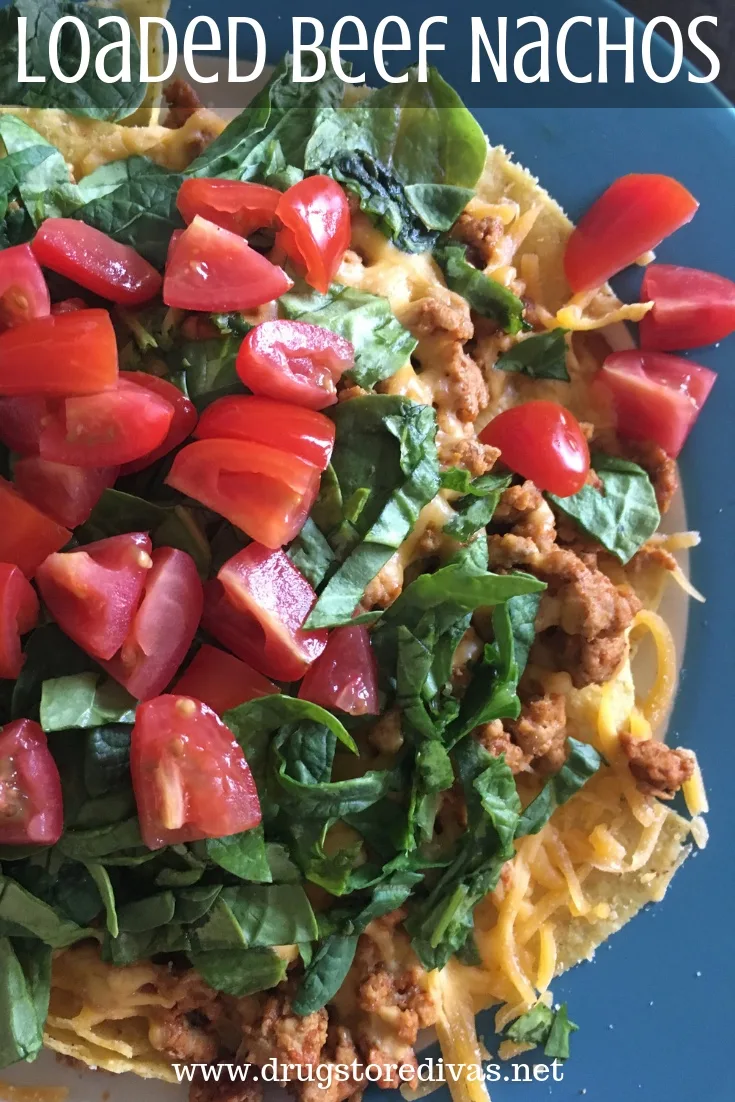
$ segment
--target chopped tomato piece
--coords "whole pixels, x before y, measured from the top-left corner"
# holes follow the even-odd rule
[[[173,415],[167,435],[161,444],[151,452],[122,466],[121,474],[126,475],[145,469],[177,447],[192,433],[197,423],[198,417],[196,408],[189,398],[173,384],[165,380],[144,372],[124,372],[120,374],[123,380],[148,390],[162,398],[172,407]]]
[[[327,329],[299,321],[277,320],[263,322],[248,332],[239,350],[237,361],[237,373],[248,388],[257,394],[317,410],[322,409],[337,402],[336,384],[344,372],[354,366],[354,349],[350,343]]]
[[[179,229],[173,232],[169,242],[166,261],[166,269],[170,265],[175,251],[179,241],[185,230]]]
[[[206,439],[188,445],[177,454],[166,481],[171,486],[215,511],[258,541],[274,549],[288,542],[301,530],[318,492],[320,476],[317,468],[296,456],[262,444],[247,441]]]
[[[613,183],[582,217],[568,241],[564,259],[565,273],[571,289],[576,293],[597,288],[618,272],[631,264],[693,218],[699,204],[684,186],[669,176],[654,174],[630,174],[621,177]]]
[[[118,468],[82,468],[54,462],[35,456],[18,459],[14,464],[13,475],[15,484],[24,497],[57,522],[69,528],[74,528],[84,523],[89,517],[105,489],[112,486],[117,478]]]
[[[148,389],[127,381],[122,375],[115,389],[84,397],[77,397],[51,403],[40,433],[39,448],[42,458],[83,467],[119,466],[149,454],[162,445],[169,431],[174,415],[174,409],[168,401]]]
[[[179,191],[177,202],[178,210],[189,225],[197,215],[229,231],[247,237],[252,231],[273,225],[281,193],[276,189],[255,183],[223,179],[190,178],[184,181]]]
[[[716,274],[675,265],[652,264],[646,270],[640,295],[644,301],[654,301],[653,310],[642,318],[639,331],[641,347],[647,350],[676,351],[717,343],[735,331],[735,283]]]
[[[5,480],[0,478],[0,561],[18,566],[27,577],[32,577],[41,563],[50,555],[65,545],[71,537],[71,532],[40,511],[20,494]]]
[[[148,572],[152,566],[150,538],[143,532],[125,534],[89,544],[72,551],[50,555],[37,571],[37,583],[44,601],[60,628],[84,650],[96,659],[111,659],[122,646],[129,634],[142,595]]]
[[[48,218],[42,223],[32,243],[33,252],[41,265],[72,280],[82,287],[104,298],[121,305],[136,306],[148,301],[160,291],[162,283],[161,275],[131,246],[120,243],[101,231],[79,220],[68,218]]]
[[[218,581],[205,585],[205,602],[202,626],[233,653],[268,677],[278,681],[299,680],[326,647],[328,634],[326,630],[304,631],[302,626],[317,599],[314,590],[284,552],[271,550],[253,542],[223,565],[218,574]]]
[[[502,463],[511,470],[534,482],[539,489],[549,491],[561,497],[573,495],[585,484],[590,466],[589,448],[578,421],[567,409],[555,402],[543,400],[533,400],[508,409],[497,415],[478,435],[481,442],[500,449]]]
[[[12,450],[23,455],[38,454],[40,436],[44,419],[48,414],[50,402],[41,395],[12,398],[0,398],[0,440]]]
[[[42,271],[29,245],[23,244],[0,251],[0,328],[17,326],[33,319],[48,316],[50,312],[50,298],[48,288]]]
[[[83,299],[76,297],[72,297],[52,304],[51,309],[51,313],[56,316],[57,315],[76,312],[76,311],[86,309],[87,305]]]
[[[102,663],[103,667],[138,700],[147,700],[160,694],[172,681],[189,650],[201,618],[203,603],[203,589],[193,560],[185,551],[169,548],[159,548],[152,552],[153,565],[146,577],[142,601],[135,615],[131,629],[119,653],[111,660]]]
[[[39,613],[39,603],[34,589],[17,566],[0,562],[0,678],[15,679],[20,675],[24,660],[21,649],[20,637],[36,627]]]
[[[165,695],[139,705],[131,739],[131,773],[143,840],[149,850],[210,837],[223,837],[250,829],[261,822],[260,802],[254,780],[241,748],[213,710],[197,700],[184,696]]]
[[[253,396],[228,396],[215,401],[204,411],[194,432],[197,439],[223,439],[244,440],[270,445],[314,465],[320,471],[324,471],[330,462],[335,440],[335,423],[319,412],[272,399]]]
[[[379,715],[378,692],[378,672],[367,629],[360,625],[346,625],[331,632],[326,648],[317,660],[306,673],[300,687],[298,696],[329,709],[337,709],[352,715]]]
[[[205,643],[200,648],[184,673],[174,686],[176,695],[190,696],[206,704],[221,716],[227,711],[247,701],[280,692],[277,686],[244,662],[225,651]]]
[[[291,259],[305,268],[307,282],[318,291],[326,293],[350,243],[351,223],[349,208],[344,191],[331,177],[316,175],[305,178],[287,190],[281,197],[276,213],[284,228],[276,240]]]
[[[27,719],[20,719],[0,728],[0,845],[55,845],[63,831],[63,811],[61,782],[57,766],[49,750],[45,733],[37,723]]]
[[[597,379],[611,392],[616,413],[618,432],[624,437],[653,441],[673,458],[678,455],[716,379],[714,372],[685,358],[662,353],[631,349],[613,353],[607,357]]]
[[[37,318],[0,334],[0,395],[23,395],[40,394],[48,396],[89,395],[115,386],[118,378],[118,356],[115,335],[109,315],[104,309],[81,310],[67,314]]]
[[[164,302],[169,306],[194,311],[246,311],[277,298],[291,288],[292,282],[284,272],[250,247],[243,238],[197,216],[177,241],[167,266],[163,291]]]

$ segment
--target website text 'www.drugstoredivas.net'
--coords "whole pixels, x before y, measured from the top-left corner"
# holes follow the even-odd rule
[[[563,1062],[555,1059],[548,1063],[532,1063],[509,1061],[503,1063],[463,1064],[429,1058],[417,1064],[377,1063],[364,1064],[354,1061],[350,1064],[326,1063],[313,1065],[282,1063],[274,1058],[263,1065],[243,1063],[188,1064],[172,1063],[178,1083],[189,1083],[202,1080],[212,1082],[289,1084],[294,1082],[313,1083],[326,1091],[336,1083],[352,1082],[358,1085],[394,1083],[415,1084],[418,1078],[419,1083],[440,1085],[463,1081],[494,1083],[503,1082],[560,1082],[564,1079]]]

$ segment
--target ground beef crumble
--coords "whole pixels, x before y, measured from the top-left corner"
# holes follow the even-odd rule
[[[645,793],[663,799],[672,799],[683,783],[694,774],[694,758],[689,751],[671,748],[664,743],[655,739],[641,740],[627,733],[620,735],[620,744],[628,761],[630,770],[640,789]]]

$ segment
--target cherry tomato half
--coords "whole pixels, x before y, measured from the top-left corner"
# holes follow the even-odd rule
[[[103,232],[79,220],[67,218],[49,218],[42,223],[32,243],[33,252],[41,265],[72,280],[80,286],[104,298],[121,305],[136,306],[148,301],[161,291],[162,276],[132,247],[118,242]]]
[[[54,845],[63,833],[63,811],[61,783],[57,766],[49,750],[45,733],[37,723],[26,719],[19,719],[0,729],[0,845]]]
[[[184,231],[173,249],[167,265],[163,291],[164,302],[169,306],[187,310],[213,312],[246,311],[277,298],[291,288],[292,282],[284,272],[250,247],[243,238],[196,215],[189,227]]]
[[[296,456],[262,444],[248,441],[205,439],[188,445],[177,454],[166,480],[167,484],[215,511],[255,539],[269,547],[277,548],[290,541],[301,529],[318,494],[320,474],[317,468]]]
[[[197,215],[225,229],[242,236],[248,236],[252,231],[273,225],[281,194],[277,189],[254,183],[223,179],[190,178],[184,181],[178,193],[177,206],[185,221],[190,224]]]
[[[616,180],[581,218],[568,241],[564,259],[564,268],[569,285],[575,293],[600,287],[611,277],[660,244],[662,240],[693,218],[699,204],[683,185],[669,176],[653,174],[628,174]]]
[[[18,566],[27,577],[32,577],[42,562],[50,555],[65,545],[71,539],[71,532],[57,523],[30,503],[5,480],[0,477],[0,561]]]
[[[647,267],[641,290],[641,298],[645,301],[654,300],[654,308],[641,321],[639,330],[641,347],[647,350],[675,351],[716,343],[735,331],[735,283],[716,274],[675,265],[654,264]]]
[[[57,522],[69,528],[74,528],[84,523],[89,517],[105,489],[112,486],[117,478],[118,468],[82,468],[54,462],[35,456],[18,459],[13,466],[13,475],[15,484],[24,497]]]
[[[120,474],[127,475],[145,469],[180,445],[193,431],[197,423],[198,417],[196,408],[189,398],[173,384],[165,380],[144,372],[123,372],[120,377],[125,381],[139,386],[152,392],[165,400],[172,407],[173,415],[167,435],[158,447],[140,458],[124,464]]]
[[[164,695],[139,705],[131,738],[131,771],[143,842],[150,849],[212,837],[221,837],[251,829],[261,821],[261,810],[256,786],[241,747],[213,710],[191,697]]]
[[[20,637],[35,627],[38,620],[39,610],[39,603],[34,589],[17,566],[0,562],[0,678],[15,679],[20,675],[24,660],[21,649]]]
[[[653,441],[673,458],[678,455],[716,379],[714,372],[687,359],[663,353],[642,351],[633,349],[609,354],[596,379],[611,392],[616,412],[618,432],[624,437]]]
[[[280,692],[278,687],[247,664],[229,653],[205,643],[199,649],[184,673],[174,686],[174,691],[177,695],[194,697],[206,704],[221,716],[227,711],[247,701]]]
[[[96,659],[111,659],[122,646],[129,634],[143,591],[147,574],[152,566],[150,539],[147,534],[138,532],[112,537],[72,551],[50,555],[37,571],[37,583],[44,601],[60,628],[84,650]]]
[[[318,410],[325,408],[337,402],[336,384],[344,372],[354,366],[354,349],[350,343],[327,329],[298,321],[276,320],[264,322],[250,330],[243,341],[237,357],[237,373],[246,386],[256,394]]]
[[[36,318],[48,316],[50,312],[50,298],[48,288],[42,271],[29,245],[23,244],[0,251],[0,328],[16,326]]]
[[[537,487],[563,497],[577,493],[585,483],[590,467],[589,447],[576,418],[562,406],[552,401],[533,400],[506,410],[495,417],[478,435],[481,442],[500,449],[502,463],[511,470],[534,482]]]
[[[128,381],[121,375],[116,389],[84,397],[77,397],[50,403],[40,431],[37,448],[43,458],[76,466],[87,467],[119,466],[147,455],[164,444],[174,416],[174,409],[169,402],[150,389]]]
[[[270,550],[255,542],[224,563],[218,574],[218,580],[205,585],[205,603],[201,626],[237,656],[268,677],[278,681],[299,680],[326,647],[328,635],[327,630],[303,631],[302,626],[317,598],[312,587],[284,552]]]
[[[326,648],[317,660],[306,673],[300,687],[298,696],[329,709],[337,709],[352,715],[379,715],[378,692],[378,672],[367,629],[361,625],[346,625],[331,632]]]
[[[194,560],[184,551],[170,548],[159,548],[152,552],[153,567],[146,575],[142,601],[134,617],[131,629],[119,653],[111,660],[100,664],[138,700],[147,700],[160,694],[171,682],[188,652],[200,621],[203,604],[203,591]]]
[[[306,268],[306,281],[319,292],[326,293],[350,243],[351,223],[349,208],[346,196],[339,184],[329,176],[315,175],[301,180],[282,195],[276,213],[285,228],[278,234],[277,243],[294,262]]]
[[[90,395],[115,386],[118,378],[118,355],[115,335],[109,315],[106,310],[92,309],[34,319],[0,334],[0,395],[44,395],[49,396]]]

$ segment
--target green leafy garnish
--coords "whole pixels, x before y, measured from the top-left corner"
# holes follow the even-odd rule
[[[543,1046],[545,1055],[551,1059],[566,1060],[569,1056],[569,1041],[571,1033],[578,1030],[578,1026],[569,1020],[566,1003],[561,1005],[557,1011],[540,1003],[510,1023],[505,1032],[505,1037],[515,1042]]]
[[[524,322],[524,303],[502,284],[475,268],[466,258],[466,246],[447,242],[438,246],[433,255],[442,270],[448,287],[466,300],[472,310],[485,317],[494,319],[507,333],[514,335],[522,330]]]
[[[495,363],[496,368],[509,372],[520,373],[534,379],[551,379],[565,381],[570,379],[566,364],[566,355],[567,347],[565,337],[568,330],[561,328],[556,328],[547,332],[531,335],[515,344],[511,349],[501,355]]]
[[[572,496],[564,497],[548,494],[549,498],[557,509],[576,522],[585,533],[598,542],[623,563],[627,563],[657,529],[661,519],[654,489],[649,476],[641,467],[629,460],[594,452],[591,463],[602,484],[601,491],[589,484]]]

